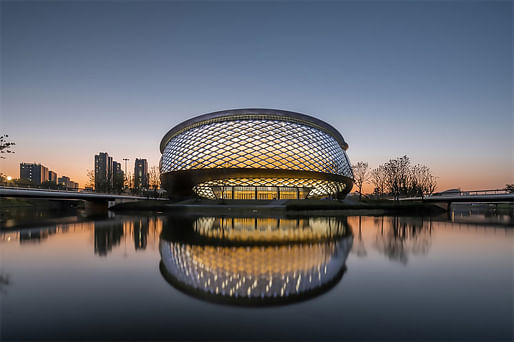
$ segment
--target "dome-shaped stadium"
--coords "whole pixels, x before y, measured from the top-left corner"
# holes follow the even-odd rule
[[[343,198],[352,188],[353,176],[349,160],[345,152],[348,146],[341,134],[332,126],[311,116],[288,111],[269,109],[235,109],[200,115],[173,127],[163,138],[160,145],[162,156],[160,161],[161,183],[171,197],[181,197],[196,196],[212,199],[256,199],[260,200],[321,198],[326,197]]]

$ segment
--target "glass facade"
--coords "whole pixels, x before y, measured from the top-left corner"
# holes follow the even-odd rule
[[[176,172],[211,169],[239,169],[280,170],[293,171],[286,177],[278,175],[274,177],[231,177],[229,172],[225,177],[209,180],[194,185],[193,189],[199,196],[208,198],[245,199],[289,199],[323,197],[343,191],[349,192],[348,184],[332,179],[301,177],[294,177],[294,171],[299,171],[342,176],[352,180],[353,176],[349,161],[341,142],[313,121],[298,120],[294,117],[265,115],[258,116],[252,115],[247,116],[239,114],[234,116],[226,115],[221,119],[200,121],[183,128],[169,138],[165,137],[160,164],[161,175],[172,174]]]

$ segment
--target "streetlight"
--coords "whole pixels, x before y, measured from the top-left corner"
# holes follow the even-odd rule
[[[127,172],[127,162],[130,160],[127,158],[123,158],[123,159],[125,162],[125,173],[124,175],[127,181],[127,189],[129,186],[129,182]]]

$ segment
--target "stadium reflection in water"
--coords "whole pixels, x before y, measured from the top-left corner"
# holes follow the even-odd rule
[[[174,287],[192,296],[216,303],[256,306],[263,305],[278,305],[301,301],[326,292],[339,282],[346,269],[346,260],[352,247],[353,237],[350,227],[345,218],[316,218],[294,219],[264,218],[226,218],[202,217],[194,219],[178,218],[169,219],[163,228],[159,246],[161,257],[160,270],[165,279]]]

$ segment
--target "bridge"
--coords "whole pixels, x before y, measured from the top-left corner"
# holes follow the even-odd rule
[[[502,189],[495,189],[493,190],[484,190],[466,191],[444,192],[431,195],[421,199],[425,202],[433,203],[439,206],[443,206],[447,210],[452,203],[460,202],[475,203],[491,203],[510,202],[514,202],[514,193],[512,193]]]
[[[86,209],[105,209],[112,206],[117,203],[129,201],[148,200],[155,200],[155,198],[139,196],[121,195],[117,194],[101,193],[90,192],[74,191],[53,190],[47,189],[28,188],[6,187],[0,186],[0,197],[11,198],[34,198],[41,199],[64,200],[84,200],[86,204]]]

